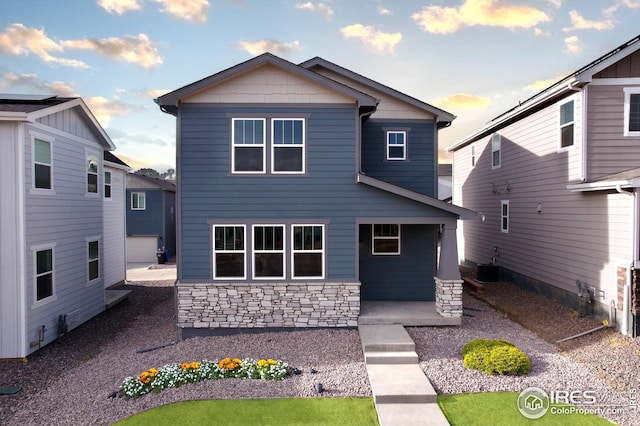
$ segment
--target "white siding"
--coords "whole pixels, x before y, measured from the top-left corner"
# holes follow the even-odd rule
[[[124,281],[126,276],[125,243],[125,197],[126,193],[125,184],[125,172],[119,169],[111,167],[105,167],[105,170],[111,172],[111,198],[104,198],[104,266],[104,284],[105,288]]]
[[[498,249],[497,264],[508,269],[572,292],[577,292],[576,280],[605,291],[606,303],[616,295],[615,278],[615,262],[620,259],[629,260],[632,197],[615,193],[571,193],[566,188],[566,184],[579,181],[581,168],[581,146],[582,130],[579,125],[581,116],[580,95],[576,95],[576,124],[575,147],[565,151],[558,151],[558,105],[554,104],[500,130],[502,137],[502,164],[500,168],[491,170],[491,134],[475,143],[476,165],[471,168],[471,144],[456,151],[453,158],[454,204],[484,213],[487,219],[483,222],[464,221],[459,234],[461,259],[477,263],[489,263],[494,255],[494,248]],[[501,200],[509,200],[510,214],[509,233],[500,233],[500,212]]]

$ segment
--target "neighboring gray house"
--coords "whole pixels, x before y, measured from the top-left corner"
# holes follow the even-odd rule
[[[111,267],[105,260],[104,171],[103,151],[116,149],[82,99],[51,96],[0,95],[0,140],[3,144],[0,159],[0,267],[0,358],[24,357],[57,338],[59,317],[65,319],[69,331],[105,310],[105,271]]]
[[[438,131],[455,119],[451,114],[318,57],[298,65],[266,53],[157,98],[161,110],[177,117],[178,252],[177,323],[183,337],[216,328],[335,327],[356,326],[362,301],[431,301],[445,324],[459,324],[462,313],[461,283],[457,260],[456,229],[458,220],[477,217],[474,212],[437,200]],[[438,234],[442,242],[438,259]]]
[[[131,170],[129,166],[109,151],[104,151],[103,161],[104,171],[103,183],[104,229],[103,235],[104,239],[103,250],[105,264],[110,266],[104,270],[104,284],[105,288],[121,283],[126,279],[125,229],[125,197],[126,193],[125,182],[125,175]]]
[[[638,335],[640,324],[640,196],[640,40],[636,37],[508,111],[449,149],[453,154],[453,202],[483,213],[487,219],[482,222],[464,223],[459,238],[461,262],[470,265],[495,261],[502,276],[579,307],[578,288],[588,291],[591,309],[596,316],[607,317],[610,306],[615,306],[618,328],[626,335]]]
[[[175,184],[167,180],[129,173],[126,177],[126,228],[127,262],[139,263],[157,262],[156,254],[158,250],[166,249],[170,257],[176,254],[176,189]]]

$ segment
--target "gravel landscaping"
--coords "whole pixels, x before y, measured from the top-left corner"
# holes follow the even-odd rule
[[[138,412],[172,402],[194,399],[363,396],[371,396],[357,330],[330,330],[310,329],[297,331],[242,334],[190,339],[150,351],[139,351],[175,341],[172,281],[131,283],[123,287],[133,290],[128,299],[63,337],[62,342],[49,345],[30,357],[28,362],[0,361],[0,386],[22,386],[17,395],[0,395],[0,425],[68,425],[109,424]],[[505,390],[520,391],[530,386],[551,390],[596,390],[601,404],[628,404],[629,391],[640,388],[640,339],[629,339],[611,330],[604,330],[556,346],[553,341],[593,327],[595,321],[580,318],[566,308],[555,306],[508,283],[499,283],[487,289],[481,297],[495,307],[465,293],[465,314],[462,327],[424,328],[411,327],[407,330],[416,343],[421,366],[439,393],[451,393]],[[233,379],[213,380],[166,390],[133,400],[109,396],[117,390],[125,377],[134,376],[147,369],[173,363],[220,359],[228,356],[242,358],[279,358],[301,372],[278,382]],[[521,377],[487,376],[483,373],[467,370],[461,365],[460,348],[473,338],[497,338],[510,340],[530,356],[533,365],[531,374]],[[638,418],[628,411],[607,417],[623,425],[638,424]],[[514,307],[513,295],[520,301],[526,296],[529,302]],[[325,391],[318,396],[315,385],[319,381]],[[526,328],[509,318],[519,315]]]

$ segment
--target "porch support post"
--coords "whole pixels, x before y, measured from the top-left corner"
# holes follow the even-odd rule
[[[461,317],[463,313],[462,298],[462,282],[459,270],[456,233],[457,227],[457,221],[453,220],[449,222],[446,222],[442,228],[440,254],[438,270],[434,278],[435,282],[435,300],[436,310],[442,317]]]

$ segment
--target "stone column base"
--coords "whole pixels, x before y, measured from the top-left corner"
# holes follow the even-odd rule
[[[462,296],[463,292],[463,280],[444,280],[434,276],[435,282],[435,302],[436,310],[442,317],[461,317],[463,314]]]

